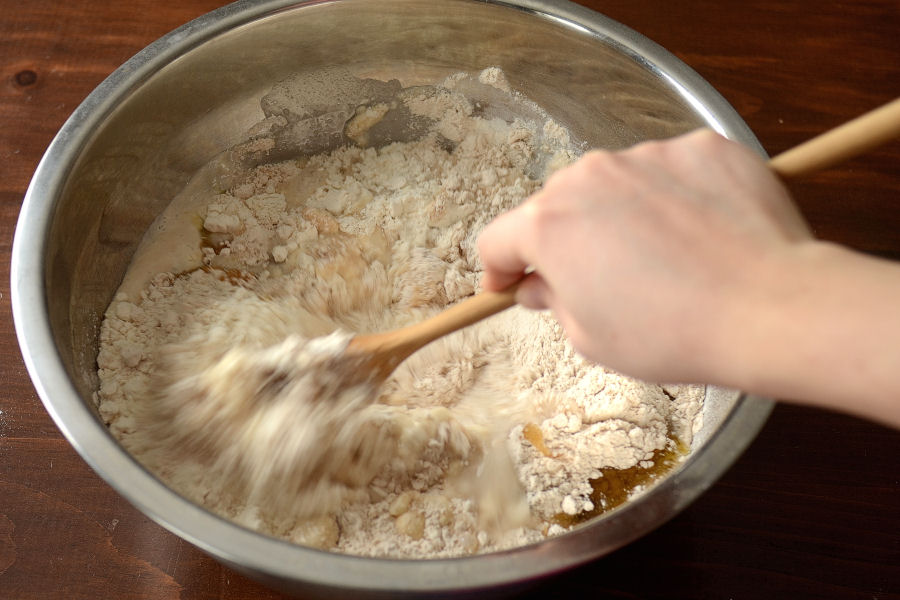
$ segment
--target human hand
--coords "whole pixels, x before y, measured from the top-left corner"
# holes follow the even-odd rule
[[[811,233],[782,185],[757,154],[710,131],[698,131],[669,141],[644,143],[620,153],[591,152],[571,166],[554,174],[540,191],[516,209],[497,218],[479,237],[479,248],[485,271],[482,286],[496,291],[521,278],[527,267],[536,270],[519,288],[517,300],[526,307],[552,309],[577,350],[590,359],[638,377],[656,381],[698,381],[717,383],[723,345],[732,343],[735,323],[745,326],[770,289],[767,285],[792,251],[811,239]]]

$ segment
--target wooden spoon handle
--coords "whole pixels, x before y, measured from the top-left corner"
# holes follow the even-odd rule
[[[379,333],[356,336],[351,340],[344,354],[364,359],[364,364],[357,373],[364,379],[373,375],[379,380],[385,380],[401,362],[418,349],[443,336],[475,323],[510,307],[516,303],[515,297],[520,281],[500,292],[482,292],[455,305],[424,321],[395,330]]]
[[[466,327],[513,306],[516,302],[516,292],[521,282],[518,282],[499,292],[481,292],[455,305],[424,321],[404,328],[395,332],[407,339],[416,340],[418,344],[423,345],[459,329]]]
[[[443,336],[482,320],[514,305],[516,292],[521,282],[518,282],[500,292],[482,292],[447,309],[429,319],[403,328],[386,332],[359,336],[355,336],[350,342],[345,354],[363,359],[365,364],[360,368],[359,373],[364,378],[374,375],[378,380],[385,380],[401,362],[418,349]]]
[[[900,97],[884,105],[778,155],[769,161],[770,168],[782,177],[795,177],[818,171],[863,153],[900,135]]]

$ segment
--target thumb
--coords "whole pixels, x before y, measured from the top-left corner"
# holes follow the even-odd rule
[[[529,309],[540,310],[549,308],[552,296],[552,291],[546,281],[537,273],[533,272],[525,277],[519,287],[516,294],[516,301],[521,305]]]

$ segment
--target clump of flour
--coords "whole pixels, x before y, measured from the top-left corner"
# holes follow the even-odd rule
[[[590,482],[605,469],[645,465],[675,438],[688,445],[699,416],[703,388],[665,388],[629,379],[579,358],[551,316],[515,308],[437,341],[413,355],[370,397],[351,397],[316,435],[291,436],[292,424],[319,405],[313,402],[273,406],[254,431],[267,444],[254,447],[254,439],[235,439],[235,452],[280,447],[269,466],[290,492],[272,506],[234,466],[236,459],[182,433],[201,426],[158,418],[184,414],[158,393],[160,381],[182,381],[190,391],[194,374],[213,377],[200,387],[216,387],[215,371],[176,359],[193,347],[197,356],[221,358],[270,352],[274,362],[302,354],[308,340],[340,332],[370,333],[415,323],[478,291],[482,267],[474,241],[487,223],[537,190],[547,172],[574,159],[565,131],[547,119],[508,118],[472,99],[472,92],[516,102],[502,73],[493,68],[474,77],[458,75],[431,89],[407,91],[391,100],[381,86],[353,88],[364,111],[341,110],[354,122],[353,143],[293,160],[248,165],[246,170],[223,169],[234,157],[209,164],[178,196],[143,243],[101,326],[99,412],[126,448],[177,491],[217,513],[265,533],[309,545],[354,554],[401,557],[457,556],[529,543],[563,531],[553,517],[593,510]],[[264,103],[268,118],[253,134],[272,143],[247,146],[238,153],[280,147],[308,121],[329,113],[318,105],[306,109],[282,84]],[[429,129],[416,139],[365,147],[398,109]],[[178,257],[168,256],[172,247],[191,249]],[[278,456],[310,459],[304,465]],[[315,481],[312,491],[297,482]]]

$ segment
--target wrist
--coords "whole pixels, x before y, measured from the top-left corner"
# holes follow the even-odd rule
[[[808,341],[815,338],[810,330],[817,328],[824,317],[819,314],[827,292],[829,266],[834,254],[844,250],[831,244],[812,240],[790,245],[757,259],[746,271],[746,276],[722,307],[714,336],[714,371],[719,374],[715,383],[759,394],[782,397],[796,387],[796,378],[809,376],[806,371],[817,372],[820,358],[809,354],[815,350]]]
[[[897,263],[868,256],[827,242],[811,241],[793,245],[765,262],[767,267],[757,271],[757,286],[735,304],[726,334],[733,342],[721,353],[723,364],[718,365],[724,378],[716,383],[783,400],[795,401],[853,413],[896,425],[900,424],[900,378],[897,374],[897,341],[900,335],[897,301],[900,296],[900,267]]]

